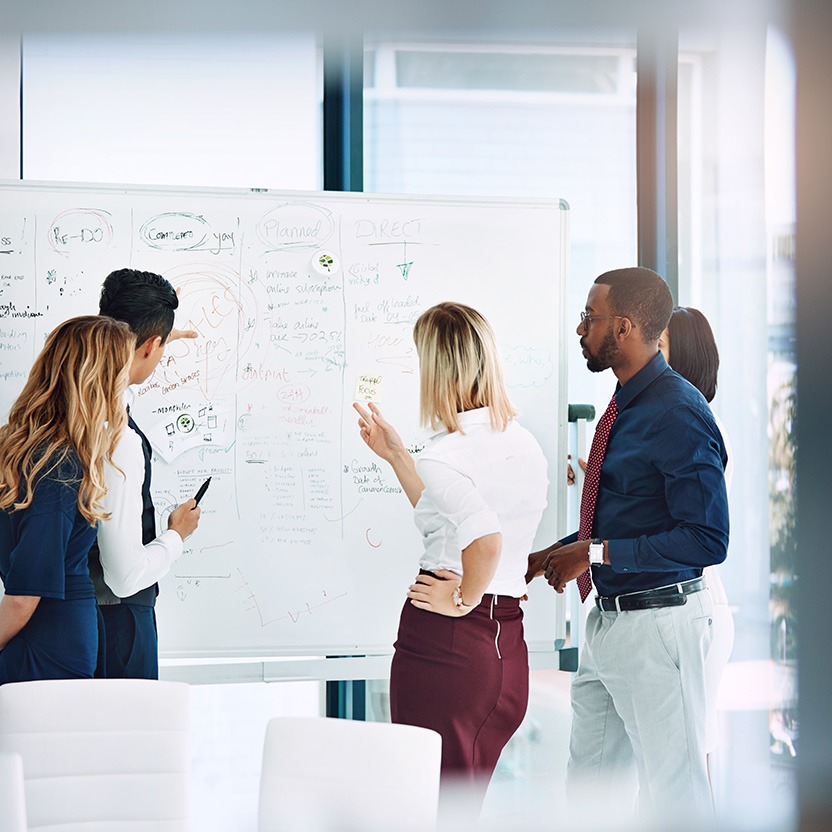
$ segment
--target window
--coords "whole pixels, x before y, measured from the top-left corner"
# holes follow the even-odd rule
[[[596,41],[577,35],[559,45],[368,42],[365,63],[365,190],[380,192],[446,194],[566,199],[570,206],[570,295],[567,303],[574,317],[566,322],[570,335],[586,302],[589,285],[603,271],[636,263],[636,98],[634,33],[624,33]],[[610,380],[589,374],[578,350],[570,350],[570,401],[592,403],[603,412],[612,390]]]
[[[793,424],[795,415],[794,180],[794,66],[781,35],[760,25],[741,33],[727,30],[691,33],[681,40],[679,91],[680,304],[699,307],[711,321],[720,352],[719,389],[712,408],[724,423],[735,463],[731,492],[731,540],[728,558],[720,570],[735,620],[734,650],[720,689],[723,742],[710,769],[721,812],[761,829],[789,825],[794,811],[794,756],[797,751],[794,582],[794,467]],[[747,789],[751,782],[767,787]]]
[[[185,38],[115,35],[100,36],[25,36],[23,43],[23,175],[26,179],[223,187],[265,187],[285,189],[317,189],[321,186],[320,63],[314,36],[229,38],[218,36]]]

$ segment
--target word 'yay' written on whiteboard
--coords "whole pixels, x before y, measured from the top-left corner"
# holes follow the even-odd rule
[[[204,216],[185,212],[169,212],[156,215],[144,222],[139,231],[139,237],[148,247],[159,251],[188,252],[206,252],[217,255],[224,251],[234,251],[240,236],[238,217],[233,229],[215,230]]]

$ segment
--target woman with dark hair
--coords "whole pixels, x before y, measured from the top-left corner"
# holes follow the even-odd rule
[[[710,404],[716,393],[719,362],[718,349],[708,320],[699,310],[689,307],[675,307],[667,327],[659,338],[659,348],[670,366],[698,389]],[[713,640],[705,663],[707,709],[706,748],[708,755],[719,745],[719,729],[717,715],[717,703],[720,681],[731,654],[734,640],[734,625],[726,594],[716,566],[705,567],[703,572],[713,603]],[[728,450],[728,464],[725,471],[726,487],[730,492],[733,463],[731,452],[724,427],[716,415],[716,420]]]
[[[669,324],[660,337],[659,346],[669,364],[670,346],[672,342],[673,358],[672,368],[700,390],[708,403],[712,402],[716,393],[719,364],[719,354],[711,328],[705,316],[697,309],[690,307],[675,307]]]

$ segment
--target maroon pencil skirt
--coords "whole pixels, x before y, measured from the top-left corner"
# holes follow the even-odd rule
[[[402,610],[390,677],[391,718],[393,722],[432,728],[442,736],[442,775],[461,782],[467,778],[487,781],[493,772],[503,748],[522,722],[527,709],[529,685],[528,651],[523,635],[522,612],[518,598],[486,595],[478,606],[464,617],[449,617],[419,609],[406,600]]]

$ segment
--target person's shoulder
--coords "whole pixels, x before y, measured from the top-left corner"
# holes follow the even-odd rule
[[[72,513],[74,510],[81,481],[83,477],[83,467],[77,452],[70,447],[54,452],[41,470],[36,476],[32,509],[35,513],[48,513],[55,510],[61,510]]]
[[[683,431],[698,426],[707,433],[714,434],[718,433],[715,417],[706,399],[698,389],[678,373],[668,367],[668,371],[657,379],[653,393],[655,419],[653,423],[658,431]]]
[[[50,482],[66,485],[78,485],[83,477],[83,467],[79,455],[73,447],[64,447],[53,452],[41,471],[38,478],[39,481]]]
[[[491,432],[487,425],[474,424],[465,426],[462,431],[442,431],[430,437],[425,447],[416,457],[416,469],[423,477],[427,475],[429,470],[452,469],[460,474],[470,470],[474,462],[482,453],[484,435]]]
[[[141,439],[137,432],[129,427],[125,426],[113,451],[113,461],[117,464],[134,460],[140,458],[143,465],[144,457]]]
[[[507,438],[516,441],[537,445],[540,445],[532,432],[515,418],[509,424],[504,432]]]
[[[667,371],[663,372],[650,387],[651,397],[667,411],[676,410],[680,408],[700,412],[709,410],[708,404],[699,390],[684,377],[668,367]]]

